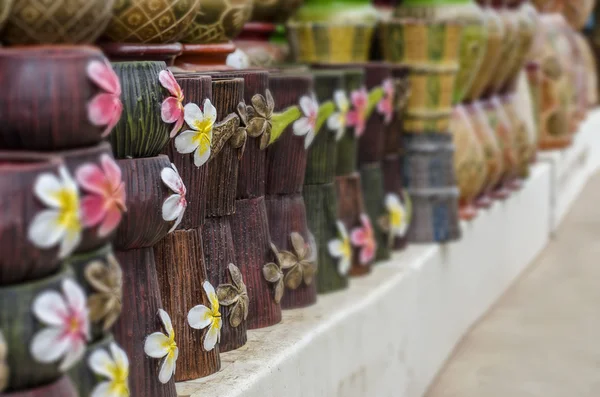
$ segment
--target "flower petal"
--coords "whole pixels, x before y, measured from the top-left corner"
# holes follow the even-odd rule
[[[120,346],[113,342],[110,346],[110,350],[115,363],[117,367],[123,370],[124,369],[128,369],[129,367],[129,361],[128,357],[126,353]]]
[[[276,285],[274,295],[274,299],[277,304],[279,304],[283,296],[284,292],[284,284],[283,280],[279,280]]]
[[[198,143],[196,139],[197,132],[191,130],[187,130],[182,133],[175,138],[175,146],[179,154],[185,154],[194,152],[198,147]]]
[[[307,134],[306,133],[305,143],[304,145],[305,149],[308,149],[312,143],[315,137],[315,133],[313,128],[310,128]]]
[[[263,275],[266,281],[271,282],[269,283],[274,283],[278,281],[282,278],[282,274],[278,266],[274,263],[268,263],[263,266],[262,272],[263,270]]]
[[[111,382],[104,382],[97,384],[90,394],[90,397],[123,397],[121,396],[115,395],[112,390],[113,386]]]
[[[72,368],[76,364],[82,359],[86,351],[86,347],[85,343],[81,340],[77,340],[72,343],[59,367],[60,372],[65,372]]]
[[[340,237],[344,240],[348,239],[348,235],[346,227],[344,223],[338,220],[337,222],[336,220],[336,224]]]
[[[66,230],[60,245],[58,257],[59,256],[60,259],[64,259],[73,253],[73,252],[77,247],[81,241],[81,230]]]
[[[183,113],[182,112],[180,116],[177,120],[173,128],[170,133],[170,138],[174,138],[177,134],[182,128],[184,123]]]
[[[302,261],[300,264],[302,267],[303,278],[304,282],[306,285],[310,285],[312,282],[316,273],[316,267],[314,263],[306,261]]]
[[[334,100],[338,109],[341,111],[347,111],[349,104],[348,98],[345,91],[341,90],[337,90],[334,94]]]
[[[168,222],[173,221],[178,218],[182,210],[183,210],[181,196],[178,194],[173,194],[167,198],[164,202],[162,206],[162,214],[163,220]]]
[[[173,97],[168,97],[162,102],[161,109],[161,118],[163,122],[169,124],[177,122],[182,116],[183,111],[180,106],[180,103],[177,98]]]
[[[195,329],[203,329],[207,327],[212,323],[213,319],[212,313],[210,309],[203,305],[197,305],[191,309],[188,313],[187,319],[190,326]]]
[[[116,162],[113,157],[105,153],[101,155],[100,160],[101,165],[107,180],[114,187],[119,186],[122,182],[122,170]]]
[[[232,263],[228,264],[228,269],[234,285],[241,289],[244,284],[243,279],[243,277],[238,267],[236,266]]]
[[[339,274],[343,276],[347,275],[350,269],[351,265],[351,261],[349,257],[341,257],[338,263],[338,270]]]
[[[164,334],[160,332],[155,332],[147,337],[145,341],[144,347],[144,351],[147,356],[154,358],[160,358],[165,357],[169,352],[170,339]]]
[[[184,184],[177,170],[173,164],[171,167],[166,167],[162,169],[161,174],[161,179],[165,185],[171,189],[175,193],[182,194],[185,188]]]
[[[37,318],[39,320],[47,325],[50,325],[60,327],[64,325],[64,319],[68,314],[68,308],[62,296],[57,291],[47,291],[40,294],[35,300],[32,307],[33,312]]]
[[[204,117],[209,118],[212,122],[213,123],[216,121],[217,117],[217,111],[216,109],[209,99],[205,99],[203,106],[204,112]]]
[[[297,256],[290,252],[283,250],[285,251],[280,251],[278,255],[279,256],[279,260],[281,263],[281,268],[285,270],[290,268],[294,266],[298,261],[298,260]]]
[[[401,203],[398,196],[390,193],[386,195],[385,200],[385,205],[387,210],[390,211],[393,209],[398,209],[396,208],[401,207]]]
[[[335,258],[339,258],[343,256],[344,250],[343,251],[344,246],[342,241],[338,239],[330,241],[329,240],[328,246],[328,250],[330,255]]]
[[[70,339],[62,337],[63,331],[59,328],[47,328],[35,334],[30,346],[30,353],[35,360],[41,363],[53,363],[66,354],[66,353],[71,347]]]
[[[172,338],[174,334],[174,331],[170,317],[166,311],[162,309],[158,309],[158,314],[160,318],[164,328],[167,333],[168,336]]]
[[[86,195],[81,201],[81,212],[82,224],[87,228],[93,227],[99,224],[104,219],[107,214],[107,211],[105,207],[105,198],[101,196],[97,195]]]
[[[197,123],[203,120],[204,114],[197,104],[191,103],[187,103],[184,108],[184,117],[185,121],[190,128],[195,129]]]
[[[162,70],[159,74],[159,80],[162,86],[169,91],[170,94],[177,97],[182,93],[181,89],[178,83],[170,70]]]
[[[361,228],[357,228],[353,230],[352,230],[350,238],[353,245],[358,246],[363,246],[367,241],[367,237],[365,231]]]
[[[313,113],[314,113],[315,108],[318,108],[318,104],[316,107],[314,101],[308,96],[304,96],[302,97],[301,97],[299,102],[301,110],[305,116],[309,116]]]
[[[102,196],[106,194],[107,178],[104,172],[97,165],[88,163],[83,165],[78,168],[75,175],[77,181],[82,188],[87,191]]]
[[[99,229],[98,230],[98,234],[100,238],[104,238],[111,234],[118,226],[122,218],[122,213],[120,209],[114,206],[106,212],[106,215]]]
[[[301,267],[298,264],[289,270],[285,275],[284,279],[285,285],[288,288],[294,290],[298,288],[302,282],[303,276]]]
[[[307,254],[307,244],[306,244],[304,239],[300,233],[296,232],[292,232],[290,235],[290,238],[293,248],[297,255],[299,259],[303,259]]]
[[[168,383],[174,374],[176,365],[177,354],[174,352],[167,355],[167,357],[163,360],[159,374],[159,381],[163,384]]]
[[[29,240],[36,246],[40,248],[49,248],[55,246],[64,236],[66,232],[65,228],[59,224],[60,212],[53,210],[45,210],[36,215],[29,226],[28,235]]]
[[[220,319],[215,319],[215,320],[210,327],[206,334],[204,339],[203,346],[206,351],[211,351],[216,344],[220,336]]]
[[[203,284],[203,288],[211,304],[212,308],[213,311],[217,311],[219,308],[219,304],[218,297],[213,286],[212,285],[207,279]]]
[[[187,207],[187,203],[186,202],[184,206],[182,203],[183,207],[183,208],[180,214],[170,229],[169,228],[168,234],[169,234],[176,230],[180,224],[182,220],[185,213],[185,208]]]
[[[307,117],[303,117],[294,122],[293,127],[293,133],[298,136],[302,136],[307,134],[310,130],[311,129],[311,125],[310,121]]]
[[[115,372],[116,365],[112,357],[108,353],[105,349],[96,349],[90,356],[88,360],[88,365],[95,374],[98,375],[103,376],[113,381]]]
[[[120,95],[121,91],[120,82],[118,77],[110,65],[106,62],[94,60],[89,63],[87,67],[87,74],[89,78],[101,88],[109,93]]]
[[[78,314],[85,313],[86,309],[86,297],[85,293],[81,287],[77,283],[70,279],[65,279],[62,284],[62,289],[65,296],[67,304],[72,310],[76,310]]]
[[[203,139],[205,142],[204,144],[201,143],[200,145],[197,149],[194,155],[194,164],[198,167],[200,167],[206,163],[210,157],[211,153],[210,142],[206,143],[206,142],[207,141]]]
[[[366,265],[370,263],[371,263],[374,258],[375,254],[375,250],[373,246],[364,246],[360,251],[359,259],[361,264]]]
[[[122,110],[122,104],[119,98],[112,94],[105,93],[101,93],[91,99],[88,104],[88,118],[91,124],[100,127],[110,125],[116,119],[120,117]]]
[[[63,187],[61,182],[59,178],[54,175],[50,173],[46,173],[39,176],[36,181],[34,188],[34,192],[37,198],[46,205],[53,208],[60,208],[61,203],[57,194]]]
[[[229,284],[222,284],[217,287],[217,294],[219,301],[220,305],[229,306],[235,303],[239,300],[239,292],[237,288],[233,285]]]
[[[237,328],[244,320],[244,305],[241,301],[237,301],[231,309],[229,314],[229,318],[230,326],[233,328]]]

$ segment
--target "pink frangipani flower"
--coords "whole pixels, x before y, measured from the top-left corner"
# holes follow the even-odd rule
[[[316,132],[316,125],[319,109],[319,105],[315,96],[303,96],[300,100],[300,107],[304,116],[293,123],[293,133],[298,136],[305,136],[305,148],[309,147],[314,139]]]
[[[367,214],[361,214],[360,218],[361,218],[362,227],[354,228],[351,233],[351,241],[353,245],[360,248],[359,260],[362,265],[367,265],[372,262],[375,256],[377,245],[370,219]]]
[[[93,82],[105,92],[97,94],[88,104],[88,118],[93,125],[106,127],[102,135],[103,137],[107,136],[118,122],[121,116],[123,106],[120,98],[122,93],[119,79],[108,62],[103,62],[95,60],[88,64],[87,69],[87,75]]]
[[[383,89],[384,93],[383,97],[380,101],[377,106],[378,112],[384,116],[384,120],[386,124],[389,124],[392,120],[394,113],[394,105],[395,89],[393,81],[390,79],[386,79],[383,83]]]
[[[173,193],[164,201],[162,208],[162,215],[164,220],[168,222],[175,221],[175,222],[169,231],[169,233],[173,232],[179,225],[183,218],[187,206],[186,193],[187,191],[185,185],[180,176],[175,165],[171,163],[171,167],[165,167],[161,172],[161,178],[163,182]]]
[[[171,96],[162,101],[161,114],[162,121],[168,124],[175,123],[175,125],[170,134],[171,138],[175,137],[182,127],[184,123],[184,104],[183,106],[184,95],[178,83],[170,70],[164,70],[159,73],[159,80],[162,86],[170,92]]]
[[[365,130],[368,107],[369,97],[368,93],[365,87],[362,87],[361,89],[353,91],[351,94],[352,109],[348,112],[347,119],[347,125],[355,128],[355,135],[358,137],[362,136]]]
[[[125,185],[122,179],[121,169],[111,157],[107,154],[103,154],[100,158],[100,168],[95,164],[85,164],[79,167],[76,172],[76,179],[79,185],[89,194],[83,197],[81,204],[83,225],[88,228],[99,225],[98,234],[101,238],[108,236],[119,224],[122,217],[122,213],[126,211],[126,196]]]

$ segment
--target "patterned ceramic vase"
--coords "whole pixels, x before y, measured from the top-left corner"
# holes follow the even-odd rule
[[[284,23],[296,12],[299,7],[303,4],[304,0],[271,0],[267,1],[259,0],[254,0],[251,21],[257,22],[278,23]]]

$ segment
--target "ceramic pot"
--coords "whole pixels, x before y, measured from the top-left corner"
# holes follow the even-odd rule
[[[51,384],[27,390],[3,393],[3,397],[77,397],[79,395],[70,378],[67,375],[63,376],[57,381]]]
[[[252,22],[244,24],[244,29],[237,39],[235,40],[235,44],[239,50],[243,51],[246,57],[250,67],[256,67],[267,68],[285,62],[289,56],[290,50],[287,43],[278,41],[274,39],[278,34],[278,29],[277,25],[268,23]],[[237,65],[233,67],[240,69],[246,67],[245,65]],[[231,61],[229,58],[228,63],[231,67]]]
[[[371,220],[372,233],[376,243],[376,250],[375,261],[381,261],[389,260],[390,255],[390,241],[388,237],[389,216],[386,206],[386,196],[384,188],[384,177],[380,162],[363,165],[359,167],[359,171],[361,179],[362,191],[365,209],[365,213]]]
[[[101,384],[110,380],[103,374],[96,374],[89,364],[89,360],[93,354],[97,354],[104,351],[109,357],[113,358],[111,347],[115,342],[111,334],[102,339],[88,345],[86,353],[80,362],[74,368],[69,371],[70,378],[75,380],[75,385],[80,396],[91,396],[95,389]],[[124,384],[128,385],[128,379],[127,377]]]
[[[34,338],[50,326],[42,322],[32,311],[32,306],[40,294],[47,292],[56,292],[64,299],[63,283],[67,280],[74,281],[72,270],[67,267],[63,267],[57,273],[38,280],[0,288],[0,325],[8,348],[7,363],[10,370],[7,391],[27,390],[50,384],[58,380],[62,375],[60,368],[61,364],[65,358],[65,354],[55,360],[48,363],[43,363],[37,360],[47,356],[41,346],[38,350],[39,358],[34,358],[31,352]]]
[[[0,285],[8,285],[41,278],[53,273],[59,268],[59,245],[49,248],[38,247],[28,239],[28,235],[33,219],[48,207],[35,196],[34,189],[39,177],[45,173],[59,177],[59,168],[64,165],[59,157],[45,156],[30,153],[8,152],[0,152],[0,187],[3,194],[0,200],[0,233],[3,249],[0,258]]]
[[[159,80],[159,73],[166,69],[166,64],[162,62],[120,62],[112,64],[122,83],[123,95],[123,113],[113,132],[109,138],[116,158],[122,159],[128,158],[152,157],[161,153],[169,140],[169,134],[173,126],[164,122],[161,117],[161,104],[172,95],[161,84]]]
[[[265,22],[278,24],[281,23],[285,23],[296,11],[302,4],[305,0],[278,0],[270,1],[254,0],[251,21],[256,22]]]
[[[66,43],[81,44],[92,43],[101,35],[112,16],[112,10],[115,0],[58,0],[50,2],[35,0],[19,0],[14,2],[1,36],[2,42],[10,45],[29,44],[59,44]]]
[[[509,78],[511,73],[520,58],[519,49],[523,38],[520,34],[520,24],[518,11],[513,10],[503,9],[498,11],[500,17],[504,26],[505,34],[502,44],[502,49],[499,61],[495,66],[492,80],[489,88],[485,95],[487,96],[499,93],[505,86]]]
[[[120,112],[119,92],[105,92],[88,73],[88,66],[98,62],[99,68],[110,68],[106,63],[106,59],[98,49],[92,47],[64,46],[54,47],[34,47],[1,49],[0,54],[0,65],[3,90],[0,96],[0,122],[4,127],[0,133],[0,147],[10,149],[41,150],[56,150],[89,146],[100,142],[104,134],[110,132],[106,125],[96,125],[89,115],[94,109],[95,99],[100,95],[111,95],[114,101],[115,108],[111,110],[114,119],[118,120]],[[104,84],[119,83],[112,81]]]
[[[405,186],[412,189],[425,189],[454,187],[456,184],[456,176],[454,170],[454,162],[455,148],[452,142],[452,136],[449,134],[432,133],[434,134],[405,134],[403,146],[405,147],[403,169]]]
[[[598,96],[597,92],[598,80],[596,62],[596,60],[591,47],[591,43],[581,34],[576,34],[577,45],[583,57],[583,66],[585,79],[584,80],[586,103],[587,107],[591,108],[598,103]]]
[[[253,0],[201,0],[199,11],[194,19],[189,25],[187,30],[180,42],[188,44],[208,44],[225,43],[236,37],[241,31],[244,25],[250,18],[253,4]]]
[[[109,41],[121,43],[158,43],[163,44],[172,43],[181,38],[198,13],[201,0],[162,0],[158,1],[148,0],[119,0],[114,4],[112,17],[103,36]]]
[[[461,236],[458,208],[458,189],[454,188],[442,188],[435,192],[431,192],[409,189],[413,211],[412,221],[408,230],[407,239],[409,243],[443,243],[458,240]]]
[[[526,178],[529,174],[529,165],[535,154],[536,146],[535,148],[534,142],[527,129],[524,121],[516,107],[516,94],[506,95],[502,97],[502,103],[506,114],[510,120],[512,127],[512,132],[514,137],[514,141],[517,164],[517,175],[521,178]]]
[[[562,12],[566,19],[572,27],[576,30],[581,30],[589,19],[590,15],[592,12],[596,3],[596,0],[570,0],[564,2],[564,7]]]
[[[165,169],[171,169],[171,161],[166,155],[160,155],[155,157],[117,160],[117,164],[121,167],[126,189],[126,202],[127,212],[123,214],[123,218],[114,240],[115,247],[120,250],[150,247],[165,236],[172,227],[176,221],[166,221],[162,215],[162,206],[167,198],[178,193],[171,190],[161,179],[161,172]]]

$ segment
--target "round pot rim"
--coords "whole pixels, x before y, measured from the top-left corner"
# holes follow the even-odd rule
[[[44,171],[53,168],[57,168],[65,164],[59,154],[47,154],[39,152],[21,151],[14,151],[4,150],[0,152],[0,161],[11,161],[9,160],[24,162],[28,165],[27,171],[38,172]],[[22,169],[19,169],[18,163],[13,169],[0,171],[0,174],[15,172],[21,173],[26,172]]]
[[[56,59],[62,59],[69,60],[73,58],[79,58],[88,57],[94,55],[99,55],[103,57],[103,53],[99,48],[89,45],[75,45],[61,44],[59,45],[51,45],[17,46],[5,47],[0,49],[0,58],[9,56],[15,58],[40,58],[40,57]]]
[[[110,144],[105,141],[101,141],[101,142],[93,146],[81,148],[77,148],[64,150],[55,152],[59,156],[63,157],[66,159],[82,156],[90,155],[103,152],[108,151],[112,154],[112,148]]]
[[[19,290],[24,287],[37,287],[59,281],[66,278],[70,275],[74,280],[73,273],[71,268],[68,264],[64,263],[59,266],[57,272],[45,277],[9,285],[0,286],[0,297],[6,293],[10,293]]]

